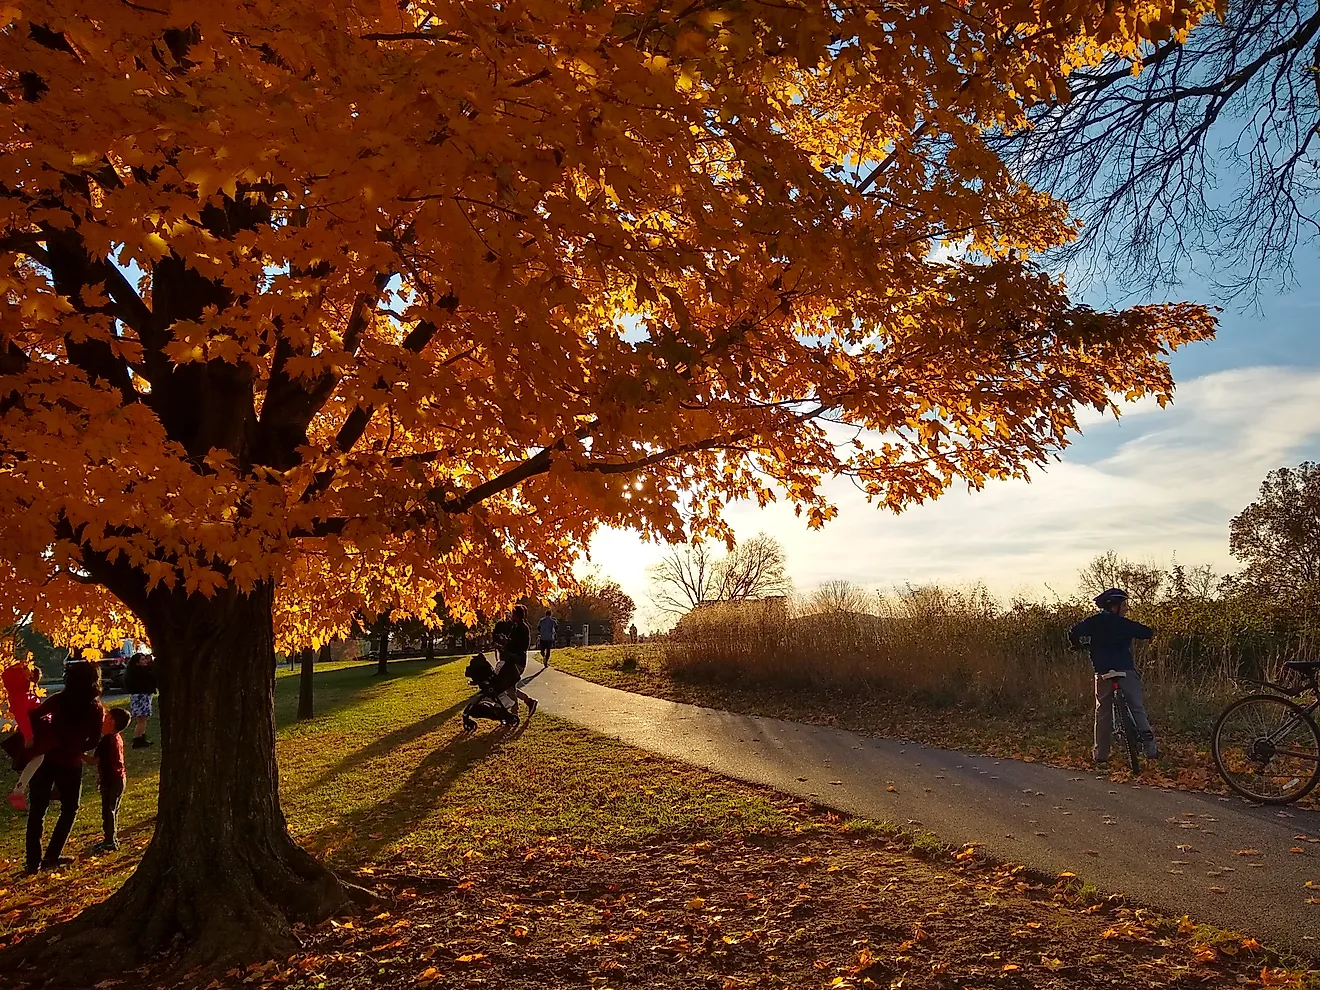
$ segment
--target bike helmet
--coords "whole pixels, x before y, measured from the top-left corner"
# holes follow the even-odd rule
[[[1121,589],[1115,588],[1111,588],[1104,591],[1094,599],[1095,605],[1102,610],[1107,609],[1111,606],[1128,600],[1129,596],[1127,592]]]

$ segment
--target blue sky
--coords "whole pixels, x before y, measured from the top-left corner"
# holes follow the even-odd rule
[[[731,506],[729,516],[740,538],[765,530],[784,543],[796,589],[808,592],[826,580],[845,579],[881,590],[902,583],[984,581],[997,595],[1073,593],[1079,567],[1107,549],[1141,560],[1213,565],[1221,572],[1235,569],[1227,548],[1228,520],[1253,498],[1263,476],[1274,467],[1320,457],[1320,344],[1314,336],[1320,314],[1320,261],[1300,250],[1296,286],[1287,292],[1267,289],[1252,309],[1226,302],[1217,340],[1181,351],[1172,359],[1178,390],[1171,408],[1138,403],[1118,422],[1091,414],[1061,462],[1035,474],[1032,483],[998,482],[975,494],[956,489],[940,500],[895,515],[868,505],[845,481],[829,486],[841,514],[821,532],[812,532],[785,507]],[[664,551],[631,535],[607,530],[592,542],[592,562],[619,581],[638,603],[642,626],[652,627],[646,570]],[[1213,287],[1191,283],[1165,296],[1218,304]],[[1083,294],[1098,306],[1106,303],[1100,289]]]

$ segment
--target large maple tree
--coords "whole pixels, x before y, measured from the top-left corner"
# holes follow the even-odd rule
[[[182,938],[195,962],[286,951],[293,921],[320,918],[346,904],[346,886],[289,839],[278,801],[272,710],[272,644],[320,642],[360,614],[426,612],[438,593],[455,608],[476,607],[565,575],[598,525],[629,526],[660,539],[722,534],[721,507],[731,499],[791,498],[817,526],[833,515],[819,481],[843,473],[891,509],[938,494],[952,483],[1020,475],[1066,444],[1076,408],[1172,392],[1166,352],[1212,334],[1213,320],[1190,304],[1101,313],[1075,306],[1032,256],[1073,236],[1065,207],[1019,182],[985,146],[985,134],[1022,123],[1024,103],[1066,97],[1066,72],[1133,44],[1154,23],[1194,24],[1202,8],[1185,0],[984,0],[823,3],[818,0],[464,0],[13,0],[0,10],[0,278],[0,599],[70,641],[95,645],[140,625],[159,655],[163,754],[156,832],[133,879],[61,936],[60,953],[93,948],[97,965],[130,964]]]

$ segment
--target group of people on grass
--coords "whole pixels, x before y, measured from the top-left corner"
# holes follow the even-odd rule
[[[18,730],[2,744],[19,777],[7,800],[15,811],[26,812],[25,873],[57,868],[72,862],[62,854],[80,807],[84,766],[96,766],[101,800],[103,838],[93,849],[94,853],[118,850],[117,817],[126,784],[123,732],[135,721],[137,725],[133,748],[151,747],[147,732],[156,685],[150,654],[138,654],[129,659],[125,677],[130,696],[129,708],[102,705],[103,684],[99,663],[77,660],[66,665],[63,689],[42,699],[39,695],[40,669],[26,663],[12,664],[0,672],[7,703]],[[60,802],[60,812],[44,852],[42,841],[46,814],[52,801]]]

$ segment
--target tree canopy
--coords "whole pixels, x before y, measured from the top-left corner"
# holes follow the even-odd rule
[[[1320,464],[1306,461],[1295,468],[1285,467],[1274,470],[1263,481],[1257,498],[1230,521],[1230,553],[1248,566],[1240,577],[1246,583],[1272,592],[1293,591],[1320,585]]]
[[[6,598],[51,630],[90,622],[107,639],[125,630],[102,586],[132,608],[158,584],[204,593],[283,578],[278,603],[293,615],[303,583],[323,622],[412,589],[419,601],[471,602],[496,589],[561,573],[596,524],[630,525],[663,537],[717,529],[723,501],[785,491],[820,523],[833,512],[817,489],[822,474],[846,472],[889,506],[935,495],[953,480],[1016,475],[1063,444],[1076,405],[1171,391],[1162,351],[1210,333],[1210,320],[1193,306],[1099,314],[1069,306],[1060,283],[1033,268],[1028,255],[1072,236],[1063,206],[1020,184],[984,146],[987,125],[1022,120],[1023,93],[1050,94],[1073,63],[1130,40],[1134,11],[1065,4],[1043,22],[1034,4],[971,4],[966,11],[738,5],[695,11],[547,3],[480,8],[431,2],[397,10],[349,0],[263,7],[223,0],[208,4],[122,5],[95,17],[68,1],[8,6],[0,47],[7,82],[4,126],[4,301],[3,540]],[[823,418],[864,426],[878,438],[837,449]],[[950,261],[931,254],[952,241],[964,248]]]
[[[970,1],[962,5],[733,2],[713,4],[331,0],[14,1],[0,10],[0,267],[0,600],[65,641],[102,644],[146,628],[160,666],[163,757],[157,829],[136,876],[88,916],[96,938],[58,943],[64,955],[122,967],[181,936],[197,962],[287,950],[291,919],[314,919],[343,906],[346,890],[288,839],[278,801],[270,675],[274,647],[322,642],[363,614],[421,614],[437,598],[468,611],[569,575],[583,545],[603,523],[662,539],[728,536],[721,509],[729,500],[787,498],[817,526],[834,515],[820,480],[842,474],[890,509],[935,496],[955,482],[1024,475],[1066,444],[1079,405],[1115,410],[1117,400],[1172,395],[1167,352],[1214,331],[1205,310],[1186,304],[1103,313],[1072,305],[1061,282],[1032,259],[1075,234],[1063,204],[1023,183],[987,146],[987,132],[1025,123],[1024,106],[1065,92],[1065,73],[1134,46],[1151,19],[1202,17],[1198,3]]]

